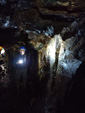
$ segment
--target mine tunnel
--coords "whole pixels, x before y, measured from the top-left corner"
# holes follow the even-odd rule
[[[11,76],[9,77],[13,78],[12,75],[13,74],[15,75],[13,75],[15,80],[16,81],[17,81],[17,79],[19,84],[19,80],[20,78],[21,76],[25,83],[27,79],[30,78],[35,78],[33,79],[38,78],[38,56],[37,51],[30,47],[29,48],[29,44],[26,48],[23,46],[19,48],[17,48],[17,51],[16,49],[15,54],[12,53],[14,53],[13,49],[9,50],[8,51],[8,65],[10,69],[11,67],[10,71],[13,73],[10,73]],[[11,71],[15,70],[14,71],[14,72]]]
[[[0,113],[85,113],[85,25],[85,4],[84,0],[44,0],[0,0],[0,58]]]

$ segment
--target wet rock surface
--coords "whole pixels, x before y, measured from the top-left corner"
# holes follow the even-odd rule
[[[85,99],[84,94],[85,96],[85,76],[84,78],[85,73],[84,69],[85,65],[85,25],[84,27],[85,21],[85,4],[84,0],[74,0],[76,1],[70,0],[71,1],[63,0],[58,1],[52,0],[42,0],[44,1],[38,0],[1,0],[0,3],[0,46],[4,47],[6,51],[6,54],[3,58],[0,52],[0,113],[58,113],[85,113],[84,103]],[[17,70],[16,61],[16,59],[19,53],[19,49],[21,46],[25,46],[26,50],[27,67],[24,69]],[[16,81],[16,73],[21,73],[20,79]],[[26,72],[27,78],[24,77]]]

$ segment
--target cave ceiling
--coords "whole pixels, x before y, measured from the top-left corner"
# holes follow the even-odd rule
[[[67,33],[68,29],[63,35],[63,28],[65,28],[71,25],[74,21],[78,20],[81,16],[84,22],[84,16],[82,16],[85,12],[85,4],[84,0],[69,0],[71,1],[65,0],[27,0],[1,0],[0,3],[0,45],[4,46],[5,45],[9,45],[14,44],[18,41],[28,41],[36,39],[34,38],[34,39],[32,38],[28,40],[28,36],[36,35],[35,37],[47,37],[44,35],[48,35],[48,36],[47,40],[52,37],[56,34],[60,34],[61,33],[64,40],[65,40],[65,37],[67,37],[73,33],[77,32],[75,31],[77,30],[71,31],[74,29],[75,29],[77,29],[71,26],[70,29],[71,32]],[[81,24],[82,24],[81,20],[79,25],[76,25],[75,27],[80,25]],[[50,30],[51,33],[48,34],[46,33]],[[71,27],[72,27],[73,29],[71,29]],[[43,38],[41,39],[44,40]],[[76,23],[78,24],[78,22]],[[38,40],[37,38],[36,40]],[[44,45],[44,42],[43,43]]]

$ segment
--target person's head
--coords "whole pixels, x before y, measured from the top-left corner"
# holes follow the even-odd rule
[[[27,50],[23,47],[20,47],[19,51],[21,55],[24,55],[26,51]]]

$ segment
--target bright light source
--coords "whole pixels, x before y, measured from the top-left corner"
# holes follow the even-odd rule
[[[24,61],[21,59],[19,60],[17,60],[19,61],[15,63],[17,64],[23,64]]]
[[[22,64],[23,62],[23,60],[19,60],[19,64]]]
[[[25,50],[20,50],[20,54],[23,55],[25,54]]]
[[[2,48],[1,53],[2,54],[6,53],[5,52],[4,48]]]

